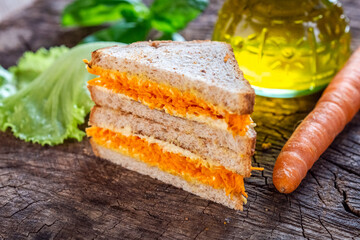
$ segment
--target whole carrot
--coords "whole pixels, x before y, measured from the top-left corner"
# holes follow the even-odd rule
[[[299,185],[309,169],[310,169],[320,156],[329,146],[338,134],[343,130],[345,126],[354,116],[360,108],[360,47],[353,54],[344,67],[335,77],[326,89],[313,110],[297,128],[283,148],[276,161],[273,172],[273,182],[278,191],[282,193],[292,193]]]

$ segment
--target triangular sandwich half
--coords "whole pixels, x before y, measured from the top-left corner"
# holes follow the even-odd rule
[[[87,63],[88,71],[100,77],[88,81],[88,87],[96,106],[91,110],[90,121],[91,127],[87,129],[95,154],[130,169],[150,176],[185,190],[235,209],[242,209],[242,205],[246,200],[243,178],[251,176],[251,157],[254,151],[256,133],[253,128],[254,124],[249,116],[253,110],[255,93],[240,71],[231,48],[228,44],[208,41],[175,42],[165,41],[158,42],[140,42],[125,46],[117,46],[100,49],[92,53],[92,60]]]

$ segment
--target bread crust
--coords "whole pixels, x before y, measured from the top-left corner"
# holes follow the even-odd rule
[[[226,206],[233,209],[239,210],[243,210],[243,198],[240,196],[234,196],[231,200],[230,196],[227,196],[224,190],[215,189],[210,186],[196,182],[189,182],[178,176],[173,175],[169,173],[162,171],[156,167],[150,166],[145,163],[119,153],[110,149],[108,149],[99,145],[94,141],[91,138],[90,141],[93,151],[96,156],[110,161],[127,169],[137,172],[141,174],[146,175],[159,180],[163,182],[177,187],[206,199]]]
[[[100,49],[93,52],[91,61],[88,64],[89,67],[95,66],[109,70],[115,70],[119,72],[127,72],[127,74],[135,76],[144,76],[150,80],[157,83],[163,83],[177,88],[182,91],[190,91],[205,100],[232,113],[243,114],[252,114],[255,98],[255,94],[249,83],[244,79],[242,71],[239,68],[232,49],[230,45],[222,42],[203,41],[197,40],[198,41],[179,42],[165,41],[143,42],[139,42],[124,46],[117,46]],[[224,61],[225,56],[228,56],[226,61]]]

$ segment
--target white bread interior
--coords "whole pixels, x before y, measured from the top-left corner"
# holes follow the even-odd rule
[[[89,67],[96,66],[110,70],[115,70],[119,72],[125,72],[131,76],[144,76],[150,80],[157,83],[163,83],[170,86],[175,87],[180,90],[190,92],[216,106],[223,108],[231,113],[244,114],[248,114],[252,113],[254,104],[255,94],[249,83],[244,78],[242,73],[239,68],[232,49],[230,45],[222,42],[202,41],[173,42],[171,41],[157,41],[155,42],[139,42],[124,46],[116,46],[100,49],[93,52],[91,61],[88,64]]]
[[[95,155],[101,158],[106,159],[112,162],[130,170],[146,175],[159,180],[163,182],[185,190],[201,197],[224,205],[230,208],[238,210],[243,210],[243,202],[247,200],[241,196],[234,196],[231,200],[230,196],[227,196],[224,190],[215,189],[210,186],[203,184],[195,182],[189,182],[178,176],[173,175],[169,173],[163,171],[156,167],[150,166],[147,164],[130,157],[121,154],[117,152],[99,145],[94,141],[90,139],[93,151]]]

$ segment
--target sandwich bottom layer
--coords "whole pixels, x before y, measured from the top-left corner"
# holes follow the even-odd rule
[[[150,143],[138,136],[130,135],[125,135],[106,129],[93,126],[87,129],[87,133],[91,140],[94,152],[98,156],[104,158],[121,165],[127,168],[150,176],[195,194],[235,209],[242,209],[242,205],[246,200],[247,194],[245,193],[243,177],[235,173],[228,170],[222,166],[205,166],[201,161],[184,156],[178,153],[169,152],[162,149],[157,143]],[[175,183],[168,179],[176,179]]]

